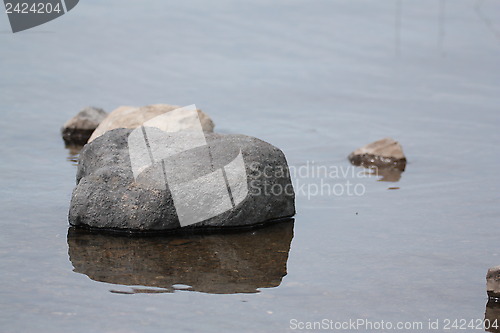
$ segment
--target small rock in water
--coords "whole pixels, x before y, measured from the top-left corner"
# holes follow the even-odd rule
[[[496,301],[500,302],[500,266],[496,266],[489,269],[486,276],[487,284],[487,293],[490,299]]]
[[[86,107],[63,125],[62,132],[62,136],[66,144],[81,145],[85,144],[99,124],[107,117],[107,113],[103,109],[92,107]]]
[[[91,142],[108,131],[119,128],[136,128],[151,120],[158,116],[180,108],[179,106],[176,106],[164,104],[155,104],[157,105],[152,105],[140,107],[122,106],[114,110],[110,114],[96,129],[87,142]],[[177,117],[169,117],[168,130],[170,132],[179,131],[194,126],[199,126],[199,123],[195,122],[191,122],[189,118],[183,117],[182,113],[177,113]],[[198,109],[198,117],[204,132],[213,132],[214,126],[215,126],[211,118],[202,111]]]
[[[353,165],[366,167],[367,168],[377,168],[381,169],[388,168],[393,168],[401,171],[405,171],[406,159],[401,146],[398,142],[391,138],[384,138],[357,149],[350,154],[348,158]]]

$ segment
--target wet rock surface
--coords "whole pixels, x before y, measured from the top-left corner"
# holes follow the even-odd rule
[[[490,299],[492,299],[500,302],[500,266],[496,266],[489,269],[486,276],[487,286],[487,293]]]
[[[368,168],[389,169],[387,170],[393,169],[401,172],[405,170],[406,164],[406,159],[401,146],[398,142],[391,138],[384,138],[357,149],[348,156],[349,161],[354,165]],[[391,177],[400,179],[397,176],[391,176]]]
[[[91,142],[108,131],[119,128],[136,128],[142,125],[146,122],[158,116],[177,109],[182,108],[179,106],[164,104],[157,104],[140,107],[122,106],[111,112],[107,118],[98,126],[87,142]],[[199,120],[201,123],[203,131],[208,132],[213,132],[214,127],[214,123],[210,117],[202,111],[198,109]],[[185,119],[181,117],[176,118],[171,118],[170,128],[183,127]]]
[[[181,229],[200,229],[244,227],[269,222],[293,216],[295,212],[294,200],[295,196],[291,182],[285,157],[281,150],[261,140],[243,135],[225,135],[204,133],[208,145],[188,150],[173,156],[144,170],[139,178],[135,179],[132,169],[128,140],[131,129],[117,129],[108,132],[85,146],[81,152],[77,175],[77,185],[73,192],[69,214],[69,223],[75,226],[129,232],[148,232],[177,231],[182,228],[178,213],[179,206],[175,207],[171,183],[165,181],[158,186],[158,182],[150,180],[156,175],[164,176],[166,170],[173,169],[170,173],[177,180],[176,185],[177,195],[196,204],[191,205],[192,211],[208,199],[202,188],[211,188],[210,178],[200,183],[200,189],[186,186],[182,182],[197,179],[225,170],[227,180],[231,183],[232,205],[228,210],[202,221],[186,226]],[[244,173],[245,177],[231,180],[231,172],[225,167],[241,155],[244,162]],[[183,132],[164,134],[179,141],[189,143],[197,133]],[[223,201],[216,197],[212,202],[218,203]],[[148,144],[155,145],[154,138]],[[204,209],[213,209],[205,204]],[[248,189],[247,194],[240,189]]]
[[[67,145],[82,145],[86,143],[94,131],[99,125],[108,115],[103,109],[92,107],[86,107],[76,115],[65,123],[61,131],[63,139]]]
[[[99,234],[70,227],[67,238],[69,249],[69,256],[75,272],[84,274],[96,281],[129,286],[145,286],[140,288],[135,287],[130,291],[111,290],[120,293],[139,293],[172,292],[178,289],[218,294],[241,293],[255,293],[260,288],[278,287],[287,272],[287,260],[293,233],[293,221],[275,224],[251,231],[224,234],[200,235],[190,235],[182,238],[176,237],[133,237]],[[160,290],[146,287],[162,288]]]

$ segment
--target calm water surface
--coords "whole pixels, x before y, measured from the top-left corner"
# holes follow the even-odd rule
[[[498,245],[499,206],[500,2],[492,0],[350,1],[211,1],[155,2],[86,0],[58,20],[24,33],[10,34],[6,15],[0,14],[0,205],[0,332],[114,332],[219,331],[289,332],[291,318],[300,321],[367,319],[372,321],[421,322],[449,319],[483,319],[486,305],[485,276],[488,267],[500,264],[500,249]],[[195,104],[213,117],[218,132],[254,135],[281,148],[296,171],[297,213],[294,223],[240,234],[178,238],[134,239],[84,234],[68,229],[67,212],[76,174],[75,152],[65,149],[59,131],[62,124],[84,106],[95,105],[110,111],[120,105],[144,105],[154,103]],[[390,135],[401,142],[410,163],[398,182],[384,182],[352,172],[346,156],[357,147]],[[364,190],[362,195],[313,193],[321,184],[345,186],[348,181]],[[304,173],[321,166],[350,172],[341,176],[316,177]]]

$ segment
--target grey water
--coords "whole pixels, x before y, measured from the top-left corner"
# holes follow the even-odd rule
[[[85,1],[60,18],[34,29],[12,35],[6,15],[0,13],[0,332],[279,332],[294,331],[294,324],[328,320],[340,323],[361,319],[374,322],[424,323],[421,331],[443,331],[445,320],[483,320],[486,308],[485,274],[489,267],[500,264],[498,233],[500,209],[499,185],[500,65],[500,2],[492,0],[282,1]],[[67,216],[79,152],[65,148],[59,132],[63,123],[88,104],[111,110],[121,105],[144,105],[156,103],[198,106],[213,118],[218,132],[248,134],[281,147],[295,172],[296,222],[237,234],[145,239],[123,238],[81,233],[68,228]],[[397,182],[386,182],[350,166],[346,156],[356,148],[387,136],[400,141],[409,163]],[[430,330],[428,323],[438,320],[438,330]],[[365,326],[355,331],[375,331]]]

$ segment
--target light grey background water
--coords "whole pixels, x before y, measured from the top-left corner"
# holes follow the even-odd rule
[[[289,320],[312,321],[325,318],[337,321],[364,318],[374,321],[420,321],[452,319],[483,319],[486,301],[485,274],[488,267],[500,264],[498,241],[499,191],[500,3],[494,0],[346,1],[148,1],[86,0],[61,18],[25,33],[11,34],[6,15],[0,13],[0,228],[0,332],[47,332],[290,331]],[[185,291],[166,294],[119,295],[108,291],[131,288],[94,281],[74,271],[68,257],[67,212],[76,169],[64,148],[59,131],[61,125],[85,105],[97,105],[109,111],[120,105],[142,105],[155,103],[196,104],[213,118],[219,131],[256,136],[282,148],[294,167],[312,163],[348,168],[347,155],[357,147],[390,135],[401,142],[410,163],[398,184],[378,182],[373,178],[347,177],[351,181],[366,187],[364,196],[297,196],[297,213],[286,276],[280,286],[252,294],[217,295]],[[313,179],[300,180],[307,185],[318,181]],[[329,179],[332,184],[347,179]]]

